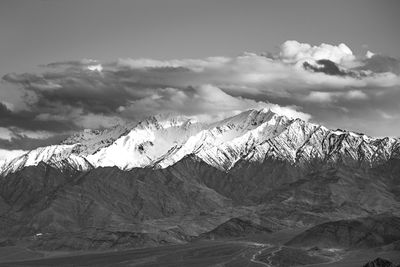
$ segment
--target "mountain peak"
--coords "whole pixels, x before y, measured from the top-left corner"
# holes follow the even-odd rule
[[[192,155],[217,168],[226,171],[230,170],[240,160],[256,162],[261,162],[268,158],[277,158],[293,163],[306,162],[316,158],[326,161],[351,160],[362,161],[372,164],[376,162],[381,162],[400,155],[400,143],[398,139],[390,138],[372,138],[365,135],[342,130],[331,130],[325,127],[298,119],[292,119],[274,112],[268,108],[247,110],[234,116],[209,124],[198,122],[192,118],[173,114],[163,114],[151,116],[139,122],[115,126],[109,129],[99,130],[86,130],[76,134],[65,140],[62,144],[36,149],[11,161],[3,163],[0,169],[3,175],[23,167],[38,164],[41,160],[59,168],[89,169],[95,167],[115,166],[121,169],[126,170],[138,167],[149,167],[164,168],[176,163],[188,155]]]
[[[171,113],[164,113],[162,114],[152,115],[140,121],[138,124],[139,125],[143,127],[150,127],[163,128],[165,129],[171,127],[178,127],[187,124],[195,123],[198,122],[194,119],[184,116]]]
[[[285,116],[280,116],[272,111],[272,110],[264,108],[265,109],[250,109],[240,113],[236,115],[222,120],[214,123],[210,124],[210,127],[215,127],[221,125],[236,125],[242,127],[248,127],[253,128],[250,126],[256,126],[268,121],[275,119],[279,117],[283,117]]]

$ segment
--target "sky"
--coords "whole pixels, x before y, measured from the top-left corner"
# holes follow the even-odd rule
[[[121,1],[85,0],[81,1],[41,0],[1,0],[0,8],[0,158],[40,146],[58,143],[68,135],[86,128],[103,128],[140,119],[153,114],[169,112],[192,116],[207,121],[219,119],[250,108],[270,108],[287,116],[298,117],[333,128],[347,129],[375,136],[400,136],[400,47],[399,20],[400,0],[373,1],[369,0],[278,0],[274,1],[254,0],[243,1],[231,0],[165,0]]]

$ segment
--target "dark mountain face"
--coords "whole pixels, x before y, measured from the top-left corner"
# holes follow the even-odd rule
[[[342,220],[324,223],[313,227],[302,233],[291,240],[286,244],[292,246],[314,246],[325,247],[348,248],[370,248],[389,244],[400,239],[400,217],[385,215],[378,216],[373,216],[349,220]]]
[[[200,239],[219,239],[239,237],[246,236],[252,234],[260,234],[271,233],[271,230],[258,224],[254,223],[251,221],[245,220],[238,218],[233,218],[218,226],[214,229],[208,232],[204,233],[199,236]]]
[[[148,219],[156,219],[179,215],[197,213],[204,211],[210,211],[230,205],[230,200],[218,194],[214,191],[186,178],[186,180],[169,170],[136,169],[126,173],[116,168],[101,168],[85,173],[63,173],[47,165],[42,165],[35,167],[29,167],[1,179],[0,182],[3,211],[2,220],[4,234],[13,235],[29,235],[41,232],[77,231],[90,227],[112,227],[119,224],[128,225],[140,223]]]
[[[380,177],[384,183],[389,185],[388,190],[395,196],[397,201],[400,201],[400,159],[396,158],[392,158],[384,163],[372,169],[375,176]]]
[[[0,165],[0,237],[13,242],[22,239],[34,242],[39,247],[46,247],[46,242],[51,242],[56,247],[87,248],[103,238],[109,246],[124,246],[124,244],[153,245],[159,242],[185,242],[195,236],[208,232],[233,218],[246,218],[251,229],[255,230],[254,222],[273,231],[293,227],[307,227],[331,221],[370,216],[386,212],[400,214],[400,141],[395,138],[373,138],[362,134],[341,130],[334,130],[298,119],[292,119],[263,109],[246,111],[235,116],[210,124],[196,123],[187,118],[154,117],[134,125],[127,125],[103,131],[87,131],[66,140],[63,144],[39,148]],[[232,221],[227,227],[235,233],[241,223]]]
[[[281,160],[270,158],[261,163],[239,162],[228,172],[217,169],[192,156],[188,156],[170,167],[163,169],[140,168],[124,171],[117,168],[98,168],[85,172],[77,172],[72,169],[62,171],[45,164],[29,167],[0,178],[1,237],[30,240],[34,247],[48,248],[48,242],[61,249],[67,245],[74,249],[99,248],[88,245],[106,236],[109,245],[118,247],[152,245],[163,243],[185,242],[195,236],[208,232],[225,222],[230,222],[220,227],[233,235],[257,232],[259,227],[275,230],[297,226],[310,226],[333,220],[366,216],[386,212],[398,213],[400,209],[399,190],[399,160],[392,160],[373,168],[356,162],[336,163],[314,160],[306,164],[296,165]],[[384,222],[361,220],[336,222],[313,230],[311,235],[333,245],[356,246],[370,246],[388,243],[390,235],[400,239],[396,225],[400,225],[398,218],[394,217]],[[233,217],[249,218],[243,227],[240,221],[228,221]],[[306,235],[293,243],[315,242]],[[331,228],[339,234],[326,237]],[[370,235],[365,234],[372,229],[376,229],[377,233]],[[358,236],[364,241],[358,242]]]
[[[377,258],[374,260],[369,262],[362,267],[396,267],[393,263],[387,260],[381,258]]]
[[[0,210],[1,214],[0,221],[1,226],[0,231],[3,236],[22,236],[29,235],[32,231],[28,225],[30,224],[32,219],[57,198],[57,192],[73,181],[78,173],[70,172],[62,172],[45,164],[25,168],[19,172],[11,174],[6,177],[0,177]]]
[[[250,164],[242,162],[222,177],[218,175],[201,175],[202,182],[220,194],[232,199],[237,205],[268,205],[276,203],[315,213],[326,213],[337,214],[341,213],[352,214],[368,214],[368,212],[377,213],[387,211],[398,211],[400,206],[397,193],[399,180],[396,175],[400,175],[393,163],[393,170],[388,168],[388,173],[384,174],[380,169],[385,167],[372,168],[358,164],[328,163],[317,160],[302,166],[297,166],[280,160],[268,159],[261,164],[256,163]]]

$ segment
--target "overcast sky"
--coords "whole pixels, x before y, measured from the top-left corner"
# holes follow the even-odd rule
[[[100,0],[67,1],[55,0],[2,0],[0,4],[0,150],[26,150],[42,145],[57,143],[67,135],[85,128],[101,128],[163,112],[173,112],[208,120],[214,120],[250,108],[268,107],[283,114],[323,124],[331,128],[342,128],[377,136],[400,136],[400,48],[399,19],[400,1],[338,0],[285,0],[269,1],[203,0],[199,1],[183,0],[104,1]]]

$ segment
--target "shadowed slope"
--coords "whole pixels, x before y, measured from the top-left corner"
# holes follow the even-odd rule
[[[232,238],[246,236],[250,234],[256,234],[271,233],[272,231],[267,228],[257,224],[251,221],[245,220],[238,218],[233,218],[229,220],[218,226],[214,229],[208,232],[201,234],[198,238],[213,239]]]
[[[314,246],[325,247],[348,248],[367,248],[380,246],[388,244],[400,239],[400,218],[398,217],[387,215],[381,215],[349,220],[344,220],[329,222],[315,226],[305,231],[286,243],[287,245],[296,246],[304,246],[309,247]]]

